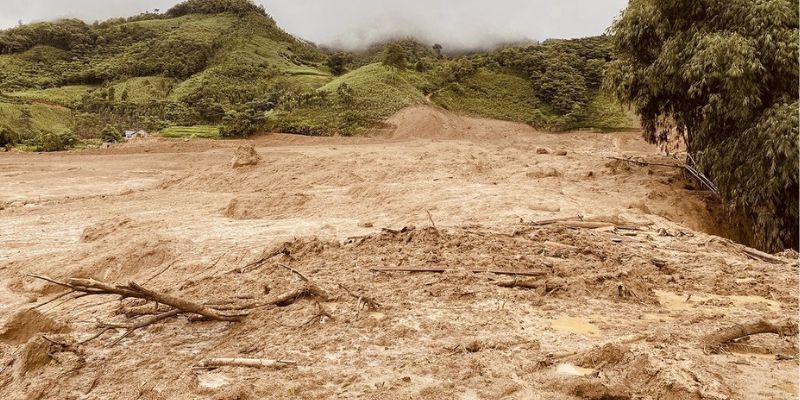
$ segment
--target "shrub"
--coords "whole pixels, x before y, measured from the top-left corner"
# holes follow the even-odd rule
[[[228,111],[223,119],[223,126],[220,131],[223,136],[230,137],[244,137],[256,133],[263,128],[266,121],[264,114],[252,109],[247,109],[243,111]]]
[[[63,151],[75,146],[79,143],[79,139],[72,132],[56,133],[46,132],[48,133],[40,133],[35,139],[36,147],[41,151],[50,152],[59,151]]]
[[[105,126],[101,132],[100,138],[105,142],[117,142],[122,140],[122,136],[118,129],[113,126],[109,124]]]

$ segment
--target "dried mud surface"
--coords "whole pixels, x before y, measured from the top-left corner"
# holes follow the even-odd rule
[[[720,352],[706,348],[703,337],[720,329],[762,320],[798,321],[798,266],[796,253],[785,252],[768,261],[750,258],[742,246],[719,236],[700,191],[686,184],[673,168],[636,166],[607,157],[633,157],[669,163],[635,133],[586,133],[544,134],[514,123],[459,117],[425,107],[406,109],[389,121],[395,127],[370,138],[314,138],[275,134],[248,141],[173,141],[148,139],[106,150],[53,154],[0,154],[0,392],[0,399],[258,399],[262,398],[461,399],[795,399],[798,395],[797,338],[758,334]],[[198,321],[183,314],[124,336],[124,329],[112,329],[83,345],[77,344],[100,332],[99,324],[129,322],[124,312],[142,308],[142,301],[111,296],[61,297],[63,288],[26,276],[32,272],[62,279],[79,276],[122,285],[134,281],[157,291],[208,304],[266,303],[307,284],[288,266],[327,292],[328,298],[299,297],[278,306],[257,307],[241,322]],[[283,369],[199,368],[203,360],[214,357],[260,358],[295,362]],[[240,146],[252,145],[261,159],[256,165],[231,166],[235,153],[253,154]],[[594,230],[568,223],[537,224],[533,222],[581,216],[583,222],[609,222]],[[445,270],[440,273],[378,271],[397,268]],[[526,272],[533,277],[498,275],[485,270]]]

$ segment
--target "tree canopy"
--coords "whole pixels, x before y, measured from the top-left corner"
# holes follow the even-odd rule
[[[617,59],[608,67],[607,82],[618,98],[632,105],[640,115],[646,139],[652,142],[666,141],[674,130],[679,134],[703,171],[718,185],[728,209],[750,230],[752,243],[771,250],[797,246],[798,236],[798,75],[798,30],[797,3],[789,0],[633,0],[612,27]]]

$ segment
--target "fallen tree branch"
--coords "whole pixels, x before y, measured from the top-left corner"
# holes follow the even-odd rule
[[[214,309],[219,311],[242,310],[249,310],[271,306],[284,307],[288,306],[304,298],[309,297],[324,301],[330,299],[329,294],[324,290],[318,286],[312,283],[308,283],[300,288],[292,290],[278,296],[273,299],[265,301],[254,301],[246,303],[233,303],[215,306]]]
[[[740,249],[745,253],[745,255],[753,259],[774,264],[782,264],[786,261],[767,253],[751,248],[744,246]]]
[[[146,318],[140,320],[131,324],[115,324],[101,323],[100,327],[105,329],[122,328],[126,329],[126,332],[109,345],[109,347],[115,345],[125,338],[131,335],[134,331],[156,323],[168,318],[176,316],[182,313],[183,311],[179,309],[176,309],[166,312]]]
[[[204,360],[201,364],[202,367],[207,368],[226,367],[224,366],[237,367],[262,368],[269,368],[278,369],[295,366],[297,363],[293,361],[278,360],[260,359],[236,358],[213,358]]]
[[[490,273],[498,275],[537,276],[544,276],[549,274],[545,271],[514,271],[494,270],[472,269],[457,269],[435,268],[371,268],[370,271],[377,272],[399,272],[422,273],[439,273],[464,271],[474,273]]]
[[[584,219],[580,216],[576,216],[574,217],[569,217],[550,219],[530,222],[529,224],[533,226],[542,226],[551,225],[559,222],[574,221],[581,221]]]
[[[30,275],[33,277],[91,295],[118,295],[124,298],[138,298],[158,302],[188,313],[198,314],[213,320],[236,322],[240,321],[245,315],[230,315],[222,314],[215,310],[205,306],[173,296],[160,293],[146,289],[134,282],[130,282],[127,286],[113,286],[106,283],[90,279],[74,278],[69,279],[65,282],[61,282],[45,276],[37,275]]]
[[[686,167],[684,165],[676,164],[669,164],[665,163],[651,162],[640,160],[636,160],[631,158],[611,157],[607,157],[607,158],[626,162],[642,166],[659,166],[677,168],[681,169]]]
[[[502,287],[509,288],[538,289],[542,289],[544,294],[548,295],[568,285],[561,279],[555,277],[554,279],[542,280],[526,280],[514,279],[510,281],[503,281],[495,282],[495,285]]]
[[[205,306],[172,296],[151,291],[142,287],[134,282],[130,282],[129,286],[144,295],[147,299],[156,301],[186,312],[198,314],[213,320],[236,322],[241,321],[243,316],[239,315],[225,315]]]
[[[752,335],[769,333],[784,336],[796,336],[798,333],[798,326],[797,322],[790,320],[783,321],[779,323],[774,323],[764,320],[757,322],[720,329],[717,331],[704,337],[702,341],[704,349],[713,353],[716,353],[724,349],[726,345],[735,340]]]
[[[277,265],[291,272],[299,277],[302,281],[306,282],[310,282],[308,278],[298,271],[284,264],[279,263]]]
[[[539,280],[522,280],[514,279],[510,281],[502,281],[494,283],[498,286],[508,288],[517,288],[534,289],[538,289],[546,286],[546,282]]]
[[[608,228],[612,228],[630,230],[639,230],[641,227],[654,225],[651,223],[645,223],[637,224],[631,223],[623,225],[618,225],[617,223],[604,221],[563,221],[554,223],[557,225],[572,228],[593,229]]]

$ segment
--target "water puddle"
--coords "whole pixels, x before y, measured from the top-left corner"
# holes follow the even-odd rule
[[[556,366],[556,373],[563,375],[570,376],[588,376],[596,373],[596,370],[587,368],[580,367],[570,363],[561,363]]]
[[[550,320],[551,327],[556,330],[561,332],[581,334],[591,336],[600,336],[600,329],[585,319],[569,317],[562,317],[551,321]]]

